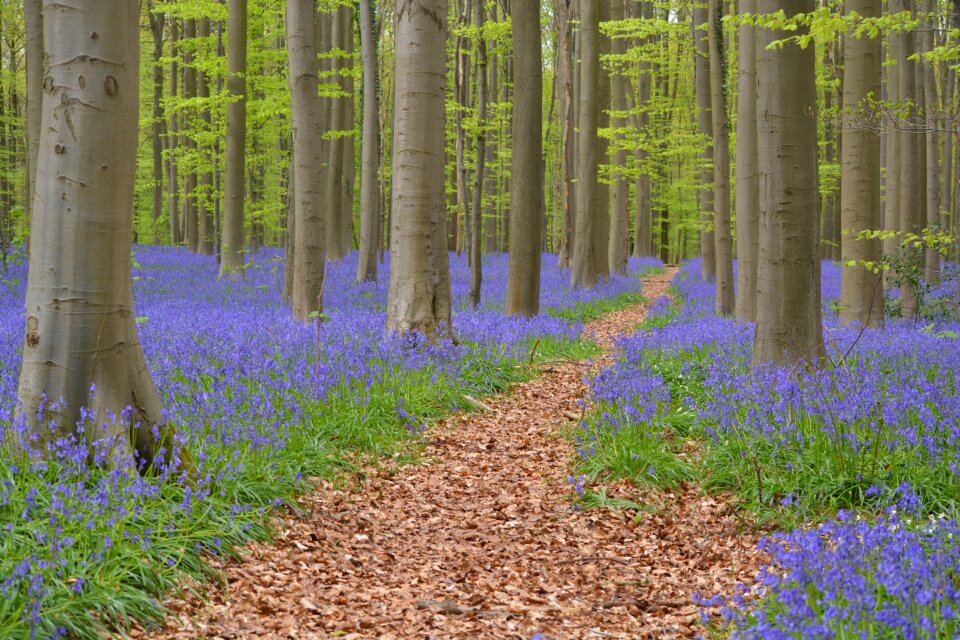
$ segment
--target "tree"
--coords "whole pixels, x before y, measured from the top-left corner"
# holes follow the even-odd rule
[[[484,189],[486,150],[487,104],[487,54],[486,39],[483,32],[485,19],[484,0],[473,0],[474,23],[477,30],[475,46],[476,58],[475,70],[476,82],[476,109],[477,127],[475,151],[475,165],[473,195],[471,206],[470,233],[470,264],[471,268],[470,295],[471,305],[476,308],[480,303],[482,280],[482,198]],[[542,115],[538,113],[538,120]]]
[[[705,279],[712,280],[716,274],[716,261],[714,233],[712,229],[714,205],[713,176],[711,165],[713,161],[713,122],[712,118],[710,65],[708,11],[706,5],[696,5],[693,11],[694,35],[696,44],[695,73],[695,92],[696,96],[699,132],[704,139],[702,152],[703,164],[701,171],[701,184],[699,192],[701,221],[700,242],[701,271]]]
[[[748,321],[754,321],[756,312],[756,287],[759,220],[759,176],[757,138],[757,70],[756,27],[745,23],[739,26],[737,119],[736,140],[736,184],[735,188],[736,242],[738,264],[736,302],[736,317]],[[755,13],[757,0],[740,0],[739,11],[744,14]]]
[[[295,163],[291,176],[294,216],[292,252],[287,258],[293,262],[291,297],[291,305],[294,315],[301,320],[307,320],[312,313],[322,312],[322,295],[324,276],[324,223],[319,179],[322,160],[321,130],[318,88],[318,65],[314,0],[288,0],[286,19],[286,44],[288,52],[288,81],[290,86],[293,123],[293,156]]]
[[[612,126],[615,137],[615,146],[613,164],[611,168],[612,188],[612,205],[608,251],[608,265],[611,272],[622,274],[626,272],[629,249],[629,185],[624,174],[627,164],[627,149],[623,140],[624,131],[627,126],[626,112],[627,108],[627,83],[622,70],[614,69],[611,82],[612,98]],[[614,21],[624,20],[624,0],[610,0],[611,4],[610,18]],[[626,43],[624,38],[616,38],[611,41],[611,53],[616,58],[626,56]]]
[[[86,438],[107,437],[114,457],[102,461],[110,465],[129,459],[135,449],[143,466],[153,461],[160,447],[172,448],[165,428],[157,439],[152,430],[163,421],[160,398],[152,381],[139,342],[133,309],[131,262],[132,218],[138,124],[138,4],[119,0],[76,0],[69,4],[46,0],[44,8],[44,46],[46,62],[37,170],[26,303],[26,331],[18,393],[18,411],[29,432],[44,442],[80,433],[85,409],[98,430],[87,429]]]
[[[448,256],[446,245],[446,222],[444,188],[445,52],[447,27],[446,2],[442,0],[401,0],[396,7],[395,40],[394,136],[393,145],[391,263],[387,310],[387,330],[394,332],[420,332],[432,337],[451,328],[451,295]]]
[[[800,362],[816,363],[825,355],[821,318],[818,200],[818,146],[816,112],[815,56],[813,47],[802,48],[792,41],[781,48],[766,47],[773,39],[805,34],[806,29],[802,27],[796,32],[765,30],[758,41],[758,96],[758,144],[761,174],[757,317],[753,356],[754,365],[771,362],[792,366]],[[782,9],[788,17],[813,11],[815,0],[759,0],[759,13],[773,13]]]
[[[535,0],[512,0],[512,36],[515,74],[524,80],[515,86],[513,109],[512,171],[514,180],[511,195],[510,244],[506,306],[506,313],[534,316],[539,312],[542,220],[541,210],[542,180],[542,77],[540,16],[539,3]]]
[[[221,244],[221,276],[242,275],[244,260],[243,256],[246,152],[246,62],[247,40],[247,0],[228,0],[227,89],[229,100],[227,107],[224,211]]]
[[[380,217],[378,171],[379,147],[379,135],[377,81],[378,73],[374,29],[373,0],[359,0],[359,14],[362,64],[363,68],[363,112],[361,146],[360,229],[360,248],[356,281],[361,282],[377,280],[377,249],[379,242],[379,221]]]
[[[24,0],[24,14],[26,37],[27,99],[26,132],[28,150],[27,157],[27,211],[30,212],[35,192],[35,187],[40,135],[41,104],[43,93],[43,82],[44,28],[42,12],[42,0]]]
[[[858,238],[860,231],[881,229],[880,202],[880,136],[867,126],[850,126],[843,132],[841,150],[841,226],[848,232],[841,236],[841,259],[846,266],[841,273],[840,315],[844,323],[857,322],[867,325],[882,322],[884,312],[883,295],[880,275],[861,263],[879,264],[881,258],[879,240]],[[870,103],[871,98],[878,98],[880,93],[881,57],[880,39],[866,36],[857,37],[852,34],[846,38],[844,50],[843,102],[846,116],[856,123],[862,120],[869,123],[873,107]],[[845,7],[846,12],[868,18],[880,17],[881,0],[849,0]]]
[[[606,257],[598,254],[594,239],[596,226],[605,223],[605,213],[599,210],[599,192],[598,169],[600,153],[598,140],[600,67],[599,62],[600,47],[599,32],[600,2],[605,0],[580,0],[581,13],[580,44],[581,53],[580,74],[578,153],[578,167],[576,193],[577,206],[573,239],[574,248],[572,258],[571,285],[581,288],[593,288],[601,277],[600,261]]]
[[[730,211],[730,176],[729,125],[727,118],[724,76],[725,64],[723,57],[722,7],[721,0],[709,0],[708,15],[708,35],[713,143],[713,185],[714,193],[713,204],[714,246],[716,285],[715,303],[717,312],[721,315],[731,315],[734,310],[734,292],[733,265]]]

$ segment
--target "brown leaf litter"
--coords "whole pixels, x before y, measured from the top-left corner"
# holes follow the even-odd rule
[[[223,563],[227,589],[213,592],[208,602],[183,593],[166,602],[172,611],[163,630],[133,630],[135,638],[372,638],[531,639],[602,638],[683,638],[703,631],[691,594],[729,592],[735,582],[751,582],[758,570],[757,535],[742,532],[731,506],[723,498],[703,495],[694,487],[651,495],[662,507],[638,517],[606,510],[577,511],[571,504],[570,468],[574,447],[562,434],[583,411],[576,403],[586,395],[584,364],[567,362],[548,365],[541,376],[502,395],[477,401],[486,408],[475,413],[456,415],[426,431],[426,463],[381,471],[356,490],[326,486],[302,498],[303,514],[286,514],[278,525],[281,535],[271,543],[251,545],[244,560]],[[610,352],[613,337],[643,321],[644,304],[607,315],[585,329]],[[651,302],[666,293],[672,271],[645,279],[644,294]],[[645,497],[622,481],[607,490],[641,503]],[[609,363],[609,352],[595,366]]]

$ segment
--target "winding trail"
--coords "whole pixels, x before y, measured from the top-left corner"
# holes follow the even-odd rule
[[[281,537],[270,544],[252,546],[244,560],[223,565],[228,587],[206,603],[193,598],[168,601],[173,613],[162,631],[134,631],[133,636],[157,638],[533,638],[670,638],[695,636],[699,617],[691,592],[729,592],[734,582],[751,580],[757,570],[756,536],[740,532],[730,504],[692,489],[653,496],[664,506],[635,520],[629,515],[605,510],[578,511],[571,508],[569,475],[574,446],[561,434],[581,415],[577,402],[585,396],[584,364],[564,363],[548,366],[540,377],[483,402],[491,411],[455,416],[427,430],[426,463],[384,470],[353,491],[324,487],[302,499],[304,514],[284,518]],[[609,315],[586,327],[608,352],[593,364],[604,367],[612,360],[612,338],[642,321],[646,307],[640,305]],[[666,292],[673,271],[645,279],[643,292],[651,302]],[[638,491],[621,482],[607,489],[642,503]]]

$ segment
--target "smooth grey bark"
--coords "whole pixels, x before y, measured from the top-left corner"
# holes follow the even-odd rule
[[[187,248],[194,253],[199,250],[199,225],[197,217],[197,194],[198,180],[195,168],[189,166],[185,169],[184,184],[184,191],[182,199],[182,210],[183,235]],[[194,60],[193,41],[189,46],[185,48],[183,56],[183,96],[186,101],[193,101],[197,96],[197,76]],[[184,22],[183,36],[185,40],[192,41],[196,38],[196,21],[191,19]],[[185,148],[193,153],[197,148],[196,139],[186,134],[183,139]],[[183,123],[185,130],[189,131],[193,123],[195,112],[191,109],[185,113]]]
[[[573,240],[573,254],[571,274],[571,285],[578,288],[593,288],[601,276],[599,261],[603,258],[596,253],[596,246],[593,240],[596,226],[603,223],[599,209],[599,184],[598,180],[599,146],[597,136],[599,117],[599,34],[600,0],[580,0],[580,25],[579,35],[581,55],[580,68],[579,123],[577,144],[579,155],[576,193],[577,207]]]
[[[940,102],[938,96],[934,63],[929,60],[921,60],[922,83],[926,116],[929,124],[925,136],[926,182],[926,228],[939,230],[941,226],[940,214],[941,208],[941,201],[940,197],[941,181],[938,144],[940,136],[933,117]],[[936,248],[927,248],[925,258],[925,279],[928,284],[935,285],[940,282],[940,254]],[[927,17],[920,32],[921,42],[920,51],[925,52],[934,50],[934,21]],[[927,0],[924,4],[923,11],[929,15],[937,8],[932,0]]]
[[[380,156],[377,84],[378,75],[376,41],[374,30],[373,0],[359,0],[359,24],[363,75],[363,112],[361,146],[360,225],[360,244],[356,282],[372,281],[377,279],[377,251],[379,244],[379,228],[380,210],[378,169]]]
[[[290,183],[293,194],[293,214],[292,253],[287,259],[292,261],[291,308],[295,317],[302,321],[308,320],[312,314],[321,312],[323,308],[322,298],[325,267],[325,231],[319,178],[322,160],[320,109],[318,90],[318,65],[314,0],[288,0],[286,16],[286,45],[289,63],[288,82],[290,87],[293,127],[293,142]]]
[[[244,264],[244,215],[245,193],[246,129],[246,64],[247,42],[247,0],[228,0],[227,78],[226,82],[227,94],[230,100],[226,109],[226,131],[224,201],[221,246],[220,277],[242,275]]]
[[[626,79],[621,71],[615,68],[611,73],[611,107],[614,114],[610,121],[614,132],[614,155],[611,169],[612,191],[608,253],[608,266],[611,273],[626,273],[629,250],[629,216],[630,202],[629,185],[624,174],[627,166],[628,154],[623,133],[627,126],[627,86]],[[615,21],[624,20],[624,0],[611,0],[610,20]],[[627,50],[625,38],[613,38],[610,45],[612,56],[624,56]]]
[[[919,224],[918,203],[923,197],[919,192],[918,153],[918,135],[911,131],[901,131],[896,135],[899,139],[899,194],[898,214],[899,231],[904,234],[916,233]],[[898,40],[898,62],[897,71],[899,98],[902,103],[906,117],[910,119],[916,116],[916,63],[910,59],[914,51],[914,34],[910,32],[901,32],[895,36]],[[901,313],[903,318],[911,319],[917,316],[917,297],[915,287],[909,278],[901,278],[900,288]],[[905,259],[912,259],[913,248],[900,248],[901,256]],[[905,0],[902,4],[904,10],[910,11],[913,7],[912,0]]]
[[[176,152],[179,145],[179,127],[180,115],[171,109],[167,135],[168,158],[167,163],[167,197],[170,220],[170,241],[175,246],[180,245],[183,240],[181,231],[180,210],[180,182]],[[178,96],[180,82],[180,72],[177,57],[179,42],[179,35],[178,20],[172,16],[171,21],[170,50],[171,65],[170,72],[170,95],[172,99]]]
[[[608,280],[611,273],[607,256],[610,232],[610,220],[611,186],[605,182],[600,182],[598,189],[596,219],[597,223],[592,228],[593,250],[597,258],[600,280]],[[611,104],[611,76],[601,63],[599,74],[598,93],[598,129],[608,130],[611,122],[610,112]],[[598,163],[605,165],[610,165],[609,142],[606,136],[598,136],[596,142],[598,146]],[[611,54],[610,38],[601,32],[598,39],[601,61]],[[617,0],[600,0],[599,23],[609,22],[611,3]]]
[[[342,41],[341,48],[344,52],[343,67],[345,73],[342,79],[343,90],[347,95],[343,98],[345,114],[344,123],[344,136],[342,140],[344,148],[341,206],[341,232],[340,243],[346,256],[352,251],[354,243],[354,229],[353,208],[356,174],[356,154],[355,81],[351,71],[354,65],[354,48],[353,9],[352,5],[341,6],[342,12],[340,18],[342,22]]]
[[[163,183],[164,171],[162,152],[163,152],[163,113],[162,104],[164,80],[163,69],[161,62],[164,50],[163,45],[163,35],[166,21],[165,16],[154,11],[154,2],[150,0],[147,4],[147,10],[151,32],[153,38],[152,65],[153,91],[151,99],[152,110],[151,137],[153,172],[152,199],[151,218],[154,225],[154,233],[159,234],[158,222],[162,214],[164,201],[164,187]],[[159,241],[160,237],[155,235],[152,241]]]
[[[198,252],[204,255],[213,255],[216,242],[214,216],[212,203],[215,196],[214,189],[214,179],[212,165],[219,160],[208,145],[201,149],[204,167],[199,176],[199,191],[197,199],[198,237]],[[200,120],[207,131],[211,128],[211,111],[209,103],[210,93],[210,80],[205,72],[198,70],[197,75],[197,96],[201,103]],[[203,40],[209,39],[211,32],[209,18],[200,18],[197,27],[197,37]]]
[[[24,0],[24,7],[26,70],[26,95],[27,179],[27,194],[26,201],[28,217],[31,213],[34,198],[40,135],[41,105],[43,94],[43,80],[45,71],[44,28],[42,6],[42,0]]]
[[[347,101],[342,95],[332,99],[330,129],[336,136],[329,141],[325,186],[327,254],[328,259],[334,261],[342,260],[350,250],[344,246],[344,221],[342,213],[343,205],[343,183],[345,175],[345,138],[338,133],[347,128]],[[331,21],[332,28],[331,45],[334,50],[343,52],[344,42],[344,11],[346,7],[341,6],[336,9]],[[345,67],[342,57],[338,55],[332,62],[336,84],[342,90],[340,71]]]
[[[468,105],[467,39],[462,33],[469,18],[467,0],[457,0],[457,22],[461,32],[457,37],[455,55],[454,91],[457,108],[455,116],[456,144],[455,150],[456,156],[455,178],[456,188],[456,249],[458,256],[463,248],[464,242],[468,237],[469,207],[467,193],[467,181],[465,157],[466,149],[466,141],[463,117]],[[467,247],[469,260],[469,243]]]
[[[880,151],[881,143],[879,135],[868,127],[848,127],[843,133],[841,147],[841,226],[849,232],[841,236],[841,260],[844,265],[841,272],[840,316],[843,323],[882,324],[884,313],[882,281],[880,274],[862,266],[847,266],[852,262],[858,264],[867,262],[879,265],[881,254],[880,240],[874,239],[858,239],[859,231],[881,229]],[[843,101],[845,112],[856,121],[872,119],[872,107],[867,100],[880,95],[881,65],[881,43],[879,38],[872,39],[867,36],[860,38],[849,35],[844,50]],[[848,0],[844,10],[869,19],[881,15],[881,0]]]
[[[475,146],[475,167],[473,189],[473,197],[471,205],[470,261],[471,273],[469,296],[472,305],[475,309],[480,303],[482,280],[482,246],[483,242],[482,223],[482,198],[484,190],[487,113],[487,57],[486,40],[483,36],[484,12],[484,0],[473,0],[473,19],[479,35],[475,44],[476,58],[475,62],[477,131]]]
[[[813,46],[802,49],[793,43],[770,50],[767,46],[772,40],[805,33],[802,27],[798,32],[762,31],[758,38],[758,145],[761,173],[757,321],[753,353],[753,364],[775,363],[790,366],[805,362],[816,365],[825,354],[821,318],[821,283],[818,238],[818,142],[816,112],[815,54]],[[782,8],[788,17],[813,11],[815,0],[759,0],[759,13],[772,13]]]
[[[44,444],[69,435],[99,442],[93,461],[105,465],[121,465],[131,461],[135,451],[138,467],[144,471],[164,446],[168,457],[173,447],[170,430],[162,426],[161,403],[140,347],[134,315],[130,256],[138,123],[139,37],[137,4],[119,0],[76,0],[68,5],[56,0],[44,0],[44,46],[47,63],[33,214],[31,221],[31,248],[26,299],[26,328],[18,390],[17,415],[39,441],[15,443],[44,453]]]
[[[713,166],[714,202],[713,215],[716,281],[715,292],[715,306],[719,315],[728,316],[734,313],[734,285],[730,206],[730,167],[729,134],[724,86],[724,76],[722,10],[721,0],[708,0],[708,35],[713,143]]]
[[[635,181],[635,213],[633,257],[653,256],[652,235],[651,177],[645,165],[648,151],[641,144],[637,144],[634,153],[634,160],[640,171]],[[642,135],[650,124],[649,114],[647,110],[651,95],[651,76],[652,70],[650,62],[644,60],[638,63],[637,102],[633,117],[634,127]],[[639,3],[629,3],[633,11],[630,17],[640,17],[650,20],[653,16],[653,3],[647,0],[643,0]]]
[[[512,145],[512,158],[513,188],[511,192],[510,243],[506,300],[506,313],[533,317],[539,313],[542,217],[541,208],[543,189],[542,140],[542,80],[540,6],[538,0],[513,0],[511,6],[514,73],[525,81],[515,86],[512,113],[513,134]]]
[[[444,184],[444,141],[447,14],[445,0],[401,0],[396,7],[395,40],[395,68],[393,145],[391,263],[387,308],[387,332],[420,332],[432,338],[439,333],[451,331],[451,297],[448,254],[446,248],[446,224]]]
[[[885,152],[884,201],[884,230],[895,231],[899,230],[900,192],[900,146],[901,134],[897,131],[894,119],[887,117],[883,124],[887,134],[884,139]],[[900,57],[900,51],[902,44],[899,33],[893,32],[888,37],[888,48],[887,57],[895,63],[885,67],[886,91],[885,101],[894,104],[900,102],[899,75],[899,67],[897,63]],[[889,238],[882,241],[882,253],[891,257],[897,253],[898,245],[896,238]],[[889,13],[895,13],[903,10],[903,0],[889,0],[888,9]],[[885,287],[891,286],[891,274],[885,273]]]
[[[483,198],[484,206],[484,252],[493,254],[497,249],[497,172],[489,168],[495,166],[497,162],[497,144],[498,140],[496,136],[488,137],[485,144],[485,164],[488,168],[485,175]],[[489,56],[488,71],[488,82],[487,95],[496,100],[499,92],[497,59],[496,54],[488,52]],[[492,18],[496,20],[496,14],[492,13]]]
[[[558,49],[561,96],[560,102],[561,120],[561,140],[560,144],[562,217],[558,252],[558,268],[569,268],[572,248],[572,230],[575,207],[573,182],[576,170],[573,140],[575,124],[574,116],[573,75],[573,54],[571,17],[573,0],[556,0],[558,16]]]
[[[739,46],[738,53],[738,91],[737,100],[735,213],[736,217],[736,242],[738,269],[737,274],[736,317],[751,322],[756,318],[757,267],[759,222],[759,175],[757,137],[757,68],[756,27],[743,23],[738,29]],[[740,0],[739,12],[744,14],[756,12],[756,0]]]
[[[712,123],[708,29],[703,28],[708,21],[708,11],[705,4],[695,6],[693,12],[695,46],[695,94],[697,106],[698,130],[704,140],[704,147],[701,154],[703,165],[701,172],[701,184],[699,192],[699,203],[701,223],[700,244],[701,271],[704,278],[712,281],[716,275],[716,263],[714,234],[712,229],[714,213],[713,172],[711,167],[713,160],[713,127]]]

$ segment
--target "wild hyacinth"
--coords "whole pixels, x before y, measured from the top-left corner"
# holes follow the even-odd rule
[[[130,464],[109,462],[110,443],[100,443],[92,453],[84,439],[68,438],[50,442],[51,451],[17,462],[0,458],[0,600],[0,637],[97,637],[104,625],[122,623],[124,616],[150,617],[161,614],[156,596],[177,584],[184,572],[203,575],[202,555],[228,553],[245,539],[264,536],[265,513],[305,488],[309,478],[330,474],[343,465],[344,449],[380,454],[421,430],[427,420],[462,405],[464,394],[481,395],[501,388],[515,376],[515,364],[527,361],[535,344],[539,352],[571,349],[581,325],[546,314],[534,319],[502,316],[507,256],[485,256],[484,305],[474,312],[465,301],[469,274],[462,259],[452,258],[456,339],[429,344],[383,335],[388,263],[379,282],[356,285],[356,255],[328,267],[325,307],[330,319],[318,326],[295,322],[280,297],[283,273],[282,253],[268,250],[255,255],[243,281],[219,281],[213,260],[178,249],[142,247],[135,251],[135,311],[144,352],[163,399],[166,420],[177,429],[176,441],[162,444],[175,452],[188,451],[198,472],[187,480],[175,461],[144,477]],[[25,438],[12,421],[23,331],[22,310],[26,269],[19,264],[0,283],[0,437]],[[555,268],[555,257],[544,256],[542,306],[558,315],[576,304],[593,304],[637,292],[637,272],[652,265],[633,262],[631,275],[614,278],[595,292],[571,292],[566,285],[570,274]],[[101,427],[89,420],[81,426],[88,433]]]

